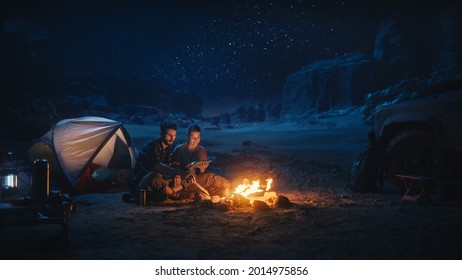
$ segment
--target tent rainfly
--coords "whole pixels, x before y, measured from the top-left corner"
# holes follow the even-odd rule
[[[47,159],[50,164],[50,180],[60,188],[64,187],[73,194],[80,193],[104,191],[111,187],[118,178],[118,174],[121,170],[128,171],[135,166],[135,155],[131,139],[121,122],[99,117],[83,117],[72,119],[65,119],[58,122],[29,149],[29,158],[32,162],[36,159]],[[102,185],[101,181],[113,181]]]

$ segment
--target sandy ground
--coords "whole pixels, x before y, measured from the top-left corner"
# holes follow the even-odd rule
[[[272,207],[266,210],[258,210],[251,207],[230,207],[226,209],[219,204],[209,205],[185,202],[171,202],[151,207],[143,207],[122,202],[122,191],[105,194],[88,194],[74,197],[77,209],[71,216],[68,244],[60,243],[58,225],[3,228],[1,242],[1,258],[6,259],[291,259],[462,259],[462,205],[460,201],[442,199],[437,193],[432,194],[433,204],[402,203],[400,194],[393,186],[386,184],[383,192],[372,194],[356,194],[346,188],[351,162],[366,143],[368,127],[352,127],[321,129],[302,129],[290,126],[270,126],[221,131],[202,131],[202,142],[214,160],[210,168],[214,171],[227,177],[236,185],[244,178],[263,180],[268,177],[274,178],[274,191],[289,198],[293,206],[286,208]],[[158,127],[127,126],[138,148],[151,137],[158,137]],[[180,141],[185,138],[186,132],[180,129],[177,136]]]

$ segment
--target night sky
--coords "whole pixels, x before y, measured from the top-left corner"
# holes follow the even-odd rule
[[[384,0],[360,1],[319,1],[299,0],[277,1],[186,1],[172,0],[165,3],[149,3],[145,1],[69,1],[20,1],[2,2],[3,33],[22,37],[27,48],[19,48],[17,53],[9,53],[9,63],[20,61],[39,61],[49,66],[50,75],[61,76],[70,84],[83,75],[91,76],[94,84],[108,76],[137,78],[161,85],[175,91],[192,92],[203,96],[206,104],[214,108],[232,106],[242,101],[268,101],[280,96],[286,76],[317,60],[331,59],[354,51],[360,51],[373,55],[375,33],[385,18],[396,10],[417,8]]]

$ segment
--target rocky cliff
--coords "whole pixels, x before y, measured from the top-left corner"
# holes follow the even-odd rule
[[[281,102],[281,118],[286,119],[297,118],[341,108],[364,104],[366,97],[371,98],[369,94],[375,92],[382,92],[399,84],[401,90],[408,90],[401,85],[411,84],[404,81],[417,79],[426,80],[425,84],[431,84],[433,80],[437,82],[442,79],[434,79],[435,73],[454,72],[459,72],[462,64],[462,14],[460,9],[453,8],[437,11],[419,11],[414,14],[408,12],[394,14],[381,24],[376,35],[374,52],[370,55],[358,52],[324,61],[317,61],[288,76],[283,91]],[[409,88],[410,92],[416,89]],[[392,99],[393,95],[387,98]],[[457,77],[460,75],[451,75]]]
[[[359,105],[362,104],[364,96],[370,92],[376,91],[385,87],[398,79],[391,70],[389,65],[371,56],[357,52],[329,60],[316,62],[288,76],[283,91],[281,114],[282,119],[286,119],[318,113],[349,106]]]

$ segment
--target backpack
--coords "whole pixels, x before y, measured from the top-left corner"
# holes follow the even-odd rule
[[[381,176],[382,171],[381,164],[381,154],[379,149],[377,145],[369,145],[366,149],[361,152],[358,157],[353,161],[350,172],[350,179],[348,185],[352,191],[361,193],[376,192],[379,190],[379,188],[377,185],[377,181]],[[382,182],[380,179],[380,189],[382,188]]]

